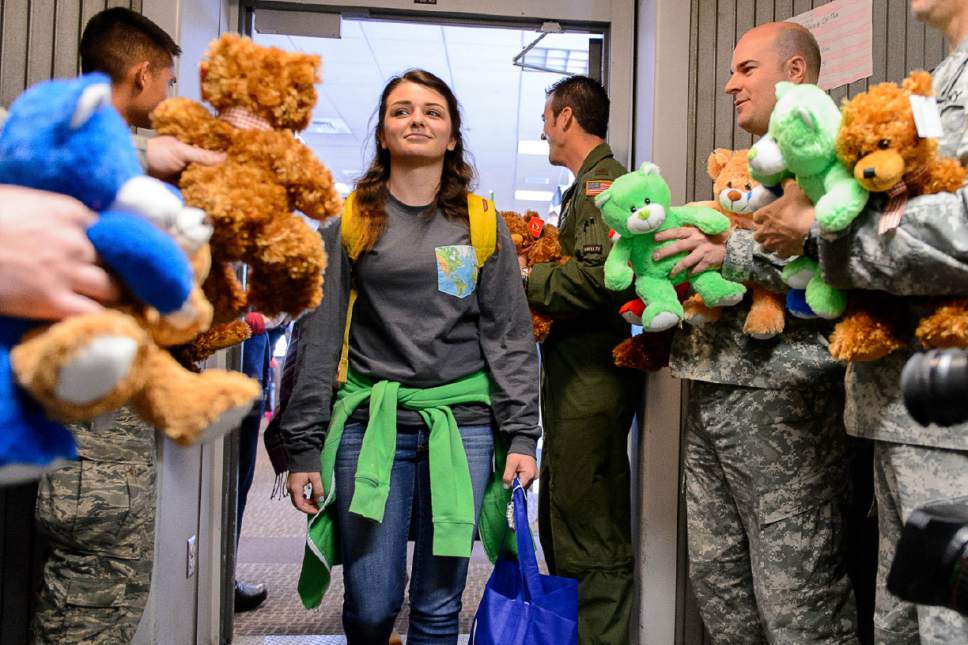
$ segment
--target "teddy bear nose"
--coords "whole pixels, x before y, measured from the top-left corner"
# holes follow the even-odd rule
[[[727,198],[732,202],[738,201],[742,196],[740,192],[736,190],[730,190],[727,194]]]
[[[863,177],[866,179],[874,179],[876,176],[876,169],[873,167],[868,167],[863,170]]]

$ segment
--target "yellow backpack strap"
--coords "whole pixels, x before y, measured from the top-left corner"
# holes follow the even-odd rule
[[[497,211],[492,201],[472,193],[467,193],[471,243],[475,250],[479,270],[495,251],[497,242]],[[344,208],[341,220],[341,236],[342,244],[351,262],[356,260],[360,252],[359,245],[362,235],[361,221],[354,211],[354,193],[350,193],[344,201]],[[358,294],[354,285],[350,291],[337,377],[337,381],[341,385],[346,382],[348,373],[349,336],[353,309]]]
[[[470,240],[475,249],[478,269],[482,267],[487,260],[495,251],[497,242],[497,212],[493,202],[481,196],[469,192],[467,196],[470,231]]]
[[[355,192],[349,194],[344,201],[344,205],[340,223],[341,225],[341,236],[342,244],[351,261],[355,261],[358,257],[360,253],[359,245],[361,241],[363,232],[361,218],[359,218],[354,208],[355,202]]]
[[[341,243],[351,262],[356,260],[360,251],[359,245],[362,235],[361,221],[354,211],[355,193],[350,193],[344,201],[344,207],[340,222],[341,228]],[[346,382],[348,374],[349,335],[353,310],[357,296],[356,288],[351,284],[346,319],[343,334],[341,352],[338,366],[337,381],[340,386]]]

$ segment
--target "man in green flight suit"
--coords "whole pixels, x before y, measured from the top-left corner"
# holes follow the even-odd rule
[[[628,432],[642,392],[641,373],[614,367],[611,349],[629,336],[630,328],[617,311],[629,294],[609,291],[604,285],[604,263],[610,248],[609,231],[594,203],[594,197],[626,172],[605,142],[610,102],[601,84],[585,76],[572,76],[557,83],[547,91],[542,138],[548,141],[550,164],[567,167],[575,176],[575,183],[565,192],[559,225],[561,249],[568,261],[533,265],[530,271],[521,264],[529,306],[556,319],[548,337],[542,344],[542,413],[545,432],[540,474],[539,513],[540,538],[551,573],[579,580],[579,641],[583,644],[627,645],[633,601],[633,557],[630,522],[630,469],[627,450]]]

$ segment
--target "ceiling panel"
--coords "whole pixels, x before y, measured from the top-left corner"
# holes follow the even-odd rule
[[[523,70],[512,64],[512,58],[537,37],[536,32],[507,29],[343,19],[340,39],[255,34],[255,40],[261,44],[321,55],[323,60],[322,79],[313,119],[342,119],[351,134],[331,135],[304,133],[302,137],[331,170],[335,180],[349,188],[363,170],[372,153],[372,129],[375,124],[374,112],[385,82],[393,75],[414,67],[426,69],[440,76],[453,88],[461,105],[465,128],[465,145],[471,152],[478,172],[478,191],[486,195],[492,192],[500,209],[524,211],[530,208],[546,214],[549,203],[513,200],[516,190],[553,192],[558,185],[570,181],[569,171],[551,166],[544,156],[518,155],[518,141],[539,138],[546,88],[563,75]],[[539,43],[540,48],[587,49],[587,34],[550,34]]]

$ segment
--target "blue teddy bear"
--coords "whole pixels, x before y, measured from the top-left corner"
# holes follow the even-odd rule
[[[208,270],[208,241],[212,230],[201,210],[185,208],[176,190],[143,175],[127,126],[111,105],[110,78],[99,73],[68,80],[53,80],[33,86],[14,102],[0,136],[0,182],[69,195],[100,215],[86,233],[103,263],[131,296],[123,306],[97,313],[70,317],[46,327],[34,321],[0,316],[0,484],[26,480],[76,454],[70,433],[51,418],[66,422],[88,419],[128,403],[144,418],[186,444],[207,432],[217,435],[242,418],[256,395],[242,375],[199,375],[185,371],[158,345],[185,342],[210,325],[212,310],[197,284]]]

